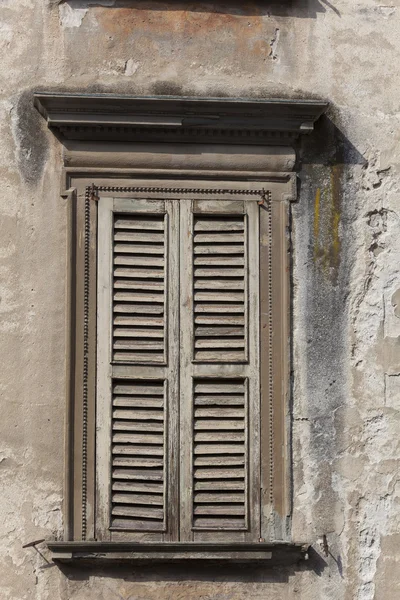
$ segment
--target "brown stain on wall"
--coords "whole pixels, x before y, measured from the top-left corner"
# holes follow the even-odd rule
[[[98,7],[94,8],[93,12],[102,32],[114,36],[121,44],[132,38],[149,38],[156,42],[170,40],[176,42],[181,41],[183,45],[192,43],[204,47],[210,37],[210,43],[229,42],[235,46],[235,52],[239,54],[243,52],[250,56],[259,57],[264,54],[268,57],[269,49],[267,26],[269,24],[268,17],[263,16],[255,7],[249,12],[249,7],[244,11],[226,12],[218,4],[218,9],[212,5],[208,5],[202,9],[200,5],[196,5],[191,8],[186,5],[151,4],[151,10],[148,3],[134,3],[127,7],[108,8]],[[199,56],[199,58],[208,60],[206,56]],[[210,46],[210,52],[213,52],[214,46]]]

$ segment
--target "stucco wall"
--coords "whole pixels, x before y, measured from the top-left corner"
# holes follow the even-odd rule
[[[400,597],[399,561],[400,357],[400,248],[399,151],[400,79],[397,62],[400,49],[400,1],[385,5],[376,0],[282,0],[278,2],[197,2],[98,1],[2,0],[0,8],[1,89],[0,120],[1,275],[0,296],[2,418],[0,422],[0,551],[1,557],[0,598],[6,600],[131,600],[208,599],[395,600]],[[62,537],[63,446],[65,390],[65,283],[67,207],[60,194],[61,147],[31,106],[33,89],[220,96],[322,98],[330,101],[331,109],[299,150],[300,196],[293,210],[293,376],[294,537],[314,542],[309,562],[297,569],[209,569],[146,568],[111,572],[59,570],[44,548],[42,555],[21,545],[34,539]]]

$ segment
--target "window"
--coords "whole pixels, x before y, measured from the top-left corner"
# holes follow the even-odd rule
[[[38,109],[66,143],[64,158],[70,219],[70,326],[71,332],[67,426],[66,541],[47,543],[58,559],[104,556],[111,558],[199,557],[212,558],[271,558],[267,545],[304,552],[291,539],[290,524],[288,372],[289,368],[289,201],[295,198],[293,183],[294,150],[289,146],[299,133],[308,130],[327,105],[309,101],[242,101],[209,99],[150,99],[52,94],[36,95]]]
[[[95,340],[82,368],[95,371],[94,409],[86,415],[86,430],[94,433],[95,467],[88,465],[94,477],[93,504],[83,513],[86,537],[104,541],[209,542],[259,542],[263,540],[286,539],[288,510],[286,430],[288,342],[287,303],[288,253],[286,224],[287,202],[273,201],[261,183],[241,184],[196,182],[197,188],[174,188],[162,181],[160,187],[135,186],[140,192],[114,188],[115,194],[94,189],[95,200],[86,199],[86,249],[93,253],[97,265],[89,281],[82,282],[83,291],[91,289],[91,306],[87,298],[88,320],[98,315],[85,334]],[[83,324],[88,327],[87,315],[82,314]],[[87,481],[84,498],[90,494]],[[97,270],[97,287],[92,280]]]

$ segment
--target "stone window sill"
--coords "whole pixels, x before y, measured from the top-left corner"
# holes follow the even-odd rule
[[[68,563],[105,562],[109,564],[141,562],[177,562],[190,560],[201,561],[223,561],[247,563],[264,562],[271,564],[293,564],[308,558],[307,552],[308,548],[307,544],[296,544],[282,542],[270,543],[235,543],[231,544],[213,543],[140,543],[118,542],[80,541],[48,541],[47,545],[52,554],[53,560],[63,563]]]

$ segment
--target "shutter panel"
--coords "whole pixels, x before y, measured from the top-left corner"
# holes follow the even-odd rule
[[[114,258],[114,300],[113,361],[125,363],[165,363],[165,306],[166,302],[165,285],[165,268],[166,264],[165,245],[165,215],[124,215],[115,217],[113,234],[114,242],[113,254]]]
[[[259,539],[259,403],[258,324],[259,320],[258,293],[258,244],[248,245],[249,236],[258,241],[258,207],[256,202],[218,200],[212,201],[182,201],[181,206],[181,231],[191,233],[181,236],[181,400],[182,432],[192,431],[192,436],[185,435],[181,443],[182,461],[182,508],[181,539],[196,541],[255,541]]]
[[[136,530],[164,530],[165,522],[165,385],[162,381],[146,380],[113,381],[112,448],[112,472],[111,527]]]
[[[248,467],[247,444],[247,397],[246,382],[240,379],[236,380],[205,379],[194,380],[194,446],[193,469],[193,525],[195,529],[247,529],[247,473]]]
[[[194,359],[199,361],[232,363],[246,360],[247,355],[246,306],[247,302],[246,265],[245,215],[214,216],[194,215],[193,251],[194,255],[194,317],[195,321],[194,336]]]
[[[178,454],[174,448],[177,442],[178,354],[178,331],[177,244],[178,206],[166,201],[102,198],[99,204],[99,236],[101,243],[98,260],[98,376],[97,421],[98,438],[97,449],[98,474],[98,539],[163,541],[176,538],[174,512],[178,501],[176,477]]]

